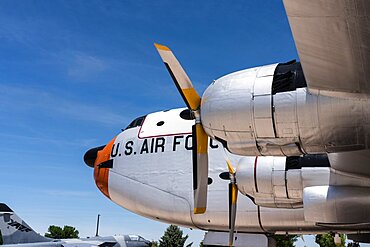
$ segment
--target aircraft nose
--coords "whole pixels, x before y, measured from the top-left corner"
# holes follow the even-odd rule
[[[113,160],[109,158],[111,157],[111,153],[116,137],[115,137],[106,145],[100,150],[96,151],[91,151],[92,155],[91,159],[93,159],[96,152],[96,157],[94,160],[94,176],[95,182],[97,186],[102,193],[109,198],[110,198],[109,191],[109,171],[113,166]]]
[[[104,145],[102,146],[101,146],[89,149],[85,154],[83,158],[84,158],[84,162],[90,167],[94,168],[95,161],[97,157],[99,151],[103,149],[104,149],[105,145]]]

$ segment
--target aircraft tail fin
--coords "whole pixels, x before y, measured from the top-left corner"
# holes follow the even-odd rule
[[[2,235],[3,244],[10,244],[27,243],[44,242],[48,242],[52,240],[42,236],[34,231],[30,226],[14,213],[12,209],[11,209],[5,204],[0,202],[0,231]]]

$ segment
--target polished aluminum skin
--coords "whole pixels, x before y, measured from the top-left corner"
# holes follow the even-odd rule
[[[149,114],[142,125],[124,130],[115,140],[111,156],[113,166],[109,172],[109,194],[112,201],[135,213],[155,220],[203,230],[228,231],[228,180],[221,179],[220,174],[228,171],[223,161],[225,153],[220,142],[212,141],[209,146],[210,181],[208,196],[208,208],[204,215],[193,214],[191,130],[194,120],[186,120],[179,117],[184,108]],[[308,161],[295,163],[288,160],[293,157],[249,157],[234,155],[228,152],[226,154],[236,167],[236,180],[240,191],[244,196],[239,196],[237,208],[236,230],[240,232],[271,233],[314,233],[327,231],[330,224],[330,230],[349,233],[354,232],[370,233],[370,226],[363,223],[368,219],[352,210],[348,212],[357,214],[350,223],[343,209],[340,214],[333,215],[331,205],[335,205],[338,210],[357,203],[348,204],[360,190],[362,194],[358,201],[360,208],[370,208],[370,179],[334,169],[335,164],[324,155],[324,162],[320,159],[308,155],[296,158],[300,160],[308,159]],[[346,188],[346,192],[335,198],[323,196],[322,188]],[[141,130],[151,130],[146,137],[140,138]],[[161,121],[165,122],[161,127],[156,124]],[[348,192],[349,187],[354,189],[352,194]]]
[[[370,72],[369,68],[370,62],[369,30],[370,22],[369,16],[370,10],[370,1],[366,0],[312,0],[308,1],[304,0],[283,0],[284,5],[302,66],[310,89],[315,89],[327,91],[335,91],[370,94]]]
[[[265,207],[278,208],[303,208],[303,196],[302,169],[286,170],[286,157],[257,157],[253,163],[248,159],[241,159],[238,164],[236,174],[239,191],[243,194],[252,197],[257,205]],[[328,176],[328,171],[322,175],[324,176]]]
[[[350,151],[368,149],[370,140],[370,101],[368,97],[360,97],[356,94],[336,92],[321,93],[322,91],[311,92],[306,88],[297,88],[296,90],[272,94],[271,90],[276,64],[239,71],[225,76],[213,82],[203,94],[201,110],[202,122],[205,130],[211,137],[225,142],[229,151],[239,155],[265,155],[288,156],[317,153]]]

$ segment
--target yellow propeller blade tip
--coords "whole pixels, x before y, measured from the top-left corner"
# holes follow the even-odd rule
[[[228,169],[230,173],[234,174],[235,172],[235,171],[231,164],[229,160],[225,161],[227,162]]]
[[[170,49],[166,46],[160,44],[154,43],[154,45],[157,49],[166,51],[170,51]]]
[[[201,214],[205,213],[206,209],[207,208],[194,208],[194,214]]]

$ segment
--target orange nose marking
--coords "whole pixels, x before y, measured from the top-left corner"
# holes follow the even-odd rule
[[[104,195],[106,196],[110,199],[109,191],[108,188],[109,168],[99,168],[98,165],[110,159],[110,157],[113,145],[116,138],[115,136],[107,145],[106,145],[104,149],[98,151],[97,157],[94,164],[94,179],[97,186]]]

